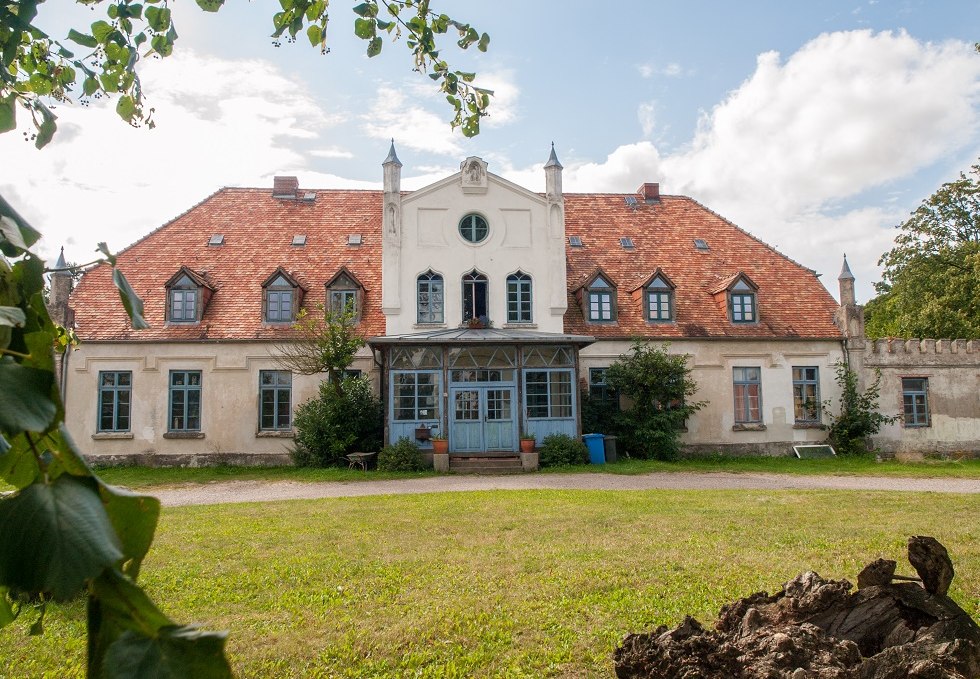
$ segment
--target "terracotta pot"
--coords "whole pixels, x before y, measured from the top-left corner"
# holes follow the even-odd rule
[[[433,449],[433,454],[444,454],[448,453],[448,439],[432,439],[431,441]]]
[[[520,449],[522,453],[530,453],[534,452],[536,442],[535,439],[520,439]]]

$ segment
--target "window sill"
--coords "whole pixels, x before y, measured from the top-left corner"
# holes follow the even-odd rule
[[[97,432],[90,437],[94,440],[131,440],[135,437],[132,432]]]
[[[767,429],[766,425],[762,423],[738,423],[732,426],[732,431],[738,432],[743,431],[766,431]]]
[[[163,439],[204,439],[206,435],[202,432],[167,432],[163,434]]]
[[[502,328],[507,329],[537,329],[538,327],[536,323],[530,323],[532,322],[524,323],[514,322],[512,323],[507,323],[503,324]]]
[[[417,323],[412,325],[413,329],[426,329],[430,330],[435,329],[446,329],[448,326],[444,323]]]
[[[294,438],[295,434],[293,431],[273,431],[258,431],[255,435],[256,438]]]
[[[823,430],[827,429],[826,425],[821,423],[813,422],[808,423],[806,422],[798,422],[793,424],[793,429],[802,430],[812,429],[819,430]]]

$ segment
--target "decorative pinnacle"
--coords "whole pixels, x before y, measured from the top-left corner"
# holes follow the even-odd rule
[[[848,265],[845,253],[841,272],[837,280],[856,280],[852,273]]]
[[[395,150],[393,137],[392,139],[389,153],[383,164],[384,165],[391,163],[393,163],[400,167],[403,165],[398,158]]]
[[[550,155],[548,160],[544,167],[546,168],[555,167],[559,169],[563,169],[563,167],[558,160],[557,157],[554,146],[554,142],[552,142]]]
[[[63,270],[68,268],[67,262],[64,257],[64,250],[62,245],[61,249],[60,254],[57,260],[54,268],[56,269]]]

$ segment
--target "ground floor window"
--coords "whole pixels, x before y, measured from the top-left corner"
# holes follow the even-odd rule
[[[201,395],[202,377],[200,371],[170,371],[169,399],[170,403],[169,412],[168,430],[172,432],[195,432],[201,430]]]
[[[393,415],[396,421],[417,421],[438,419],[440,415],[439,402],[439,374],[435,372],[392,372],[394,410]]]
[[[761,397],[761,367],[734,367],[733,374],[735,422],[741,424],[762,422]]]
[[[794,419],[798,423],[820,422],[819,377],[818,367],[792,367],[794,407]]]
[[[929,427],[928,378],[902,378],[903,408],[904,424],[908,427]]]
[[[125,432],[130,430],[130,416],[132,375],[131,371],[99,371],[99,413],[98,432]]]
[[[553,369],[551,370],[526,370],[525,375],[525,397],[528,419],[556,418],[569,418],[573,417],[572,371],[563,369]]]
[[[592,399],[605,403],[617,401],[616,400],[606,382],[606,373],[609,368],[589,368],[589,394]]]
[[[259,428],[263,431],[282,431],[291,429],[291,371],[260,370],[260,421]]]

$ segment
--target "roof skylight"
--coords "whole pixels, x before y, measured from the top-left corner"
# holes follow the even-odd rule
[[[574,236],[569,236],[569,242],[570,246],[575,247],[583,247],[582,237],[578,236],[572,235]]]
[[[621,237],[620,242],[621,246],[625,249],[634,249],[635,247],[633,240],[629,237]]]
[[[701,251],[709,251],[710,249],[706,240],[698,238],[700,239],[694,239],[694,244],[695,248]]]
[[[224,244],[224,238],[223,234],[213,234],[210,238],[208,245],[211,246],[220,246]]]
[[[362,244],[362,234],[350,234],[348,237],[348,246],[358,246]]]
[[[306,245],[307,237],[305,234],[297,234],[293,236],[291,244],[294,246],[301,247]]]

